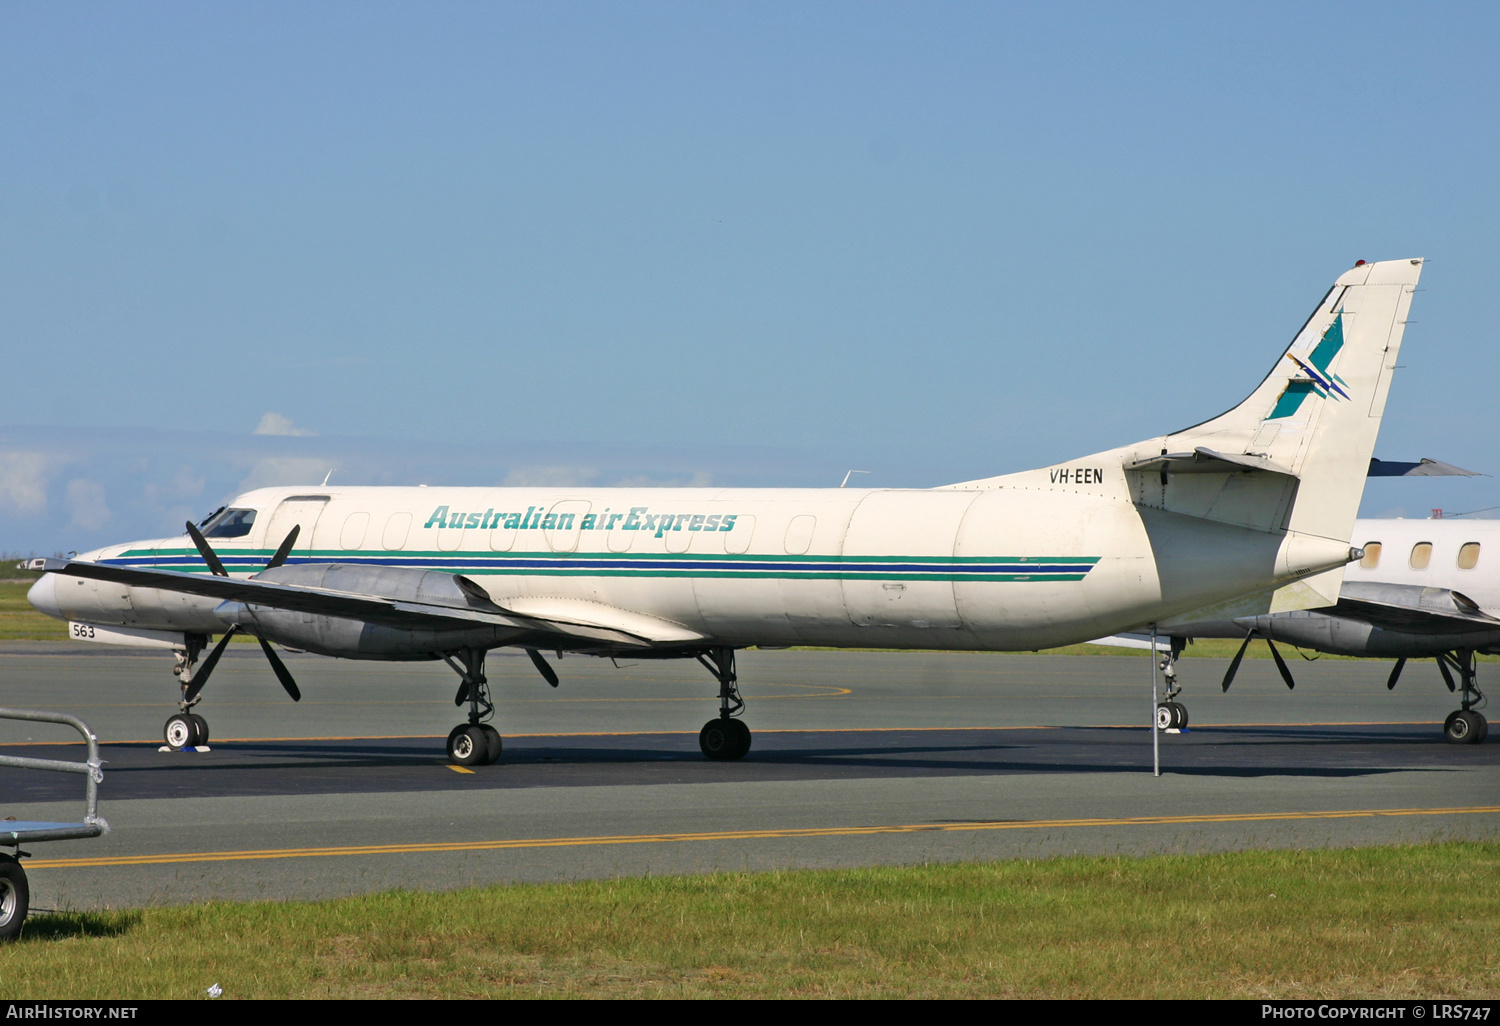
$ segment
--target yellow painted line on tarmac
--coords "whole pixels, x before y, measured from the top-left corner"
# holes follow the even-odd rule
[[[1500,806],[1348,810],[1297,812],[973,822],[722,831],[603,836],[539,838],[207,852],[62,859],[35,859],[27,863],[29,869],[62,869],[301,858],[409,854],[720,841],[822,838],[924,833],[951,833],[1008,830],[1061,829],[1110,826],[1189,825],[1392,817],[1500,814]]]

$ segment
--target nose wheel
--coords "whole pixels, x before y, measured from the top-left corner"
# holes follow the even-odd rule
[[[167,745],[173,748],[179,749],[205,746],[209,739],[209,727],[207,722],[202,716],[191,713],[179,713],[168,718],[164,726],[163,736]]]

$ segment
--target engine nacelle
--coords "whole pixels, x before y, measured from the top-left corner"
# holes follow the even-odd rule
[[[436,629],[406,629],[351,619],[291,611],[237,602],[224,602],[214,612],[226,626],[237,624],[264,638],[290,648],[348,659],[421,660],[467,648],[490,649],[514,639],[520,632],[513,628],[482,625]],[[255,579],[285,585],[464,609],[492,607],[489,598],[480,587],[463,576],[437,571],[330,563],[286,565],[263,571]]]
[[[1421,658],[1456,649],[1491,650],[1500,644],[1500,631],[1483,629],[1453,634],[1418,634],[1385,629],[1355,620],[1307,610],[1303,610],[1236,619],[1235,623],[1243,627],[1252,627],[1260,635],[1275,641],[1338,655]]]

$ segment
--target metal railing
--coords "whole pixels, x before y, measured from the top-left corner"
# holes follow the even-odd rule
[[[73,727],[83,735],[87,746],[87,761],[79,762],[0,755],[0,766],[80,774],[85,776],[85,817],[82,823],[40,823],[0,821],[0,845],[13,847],[25,842],[84,838],[101,836],[109,830],[108,823],[97,814],[98,785],[102,782],[103,776],[97,737],[81,719],[65,714],[45,711],[7,708],[0,707],[0,720],[16,720],[55,723]]]

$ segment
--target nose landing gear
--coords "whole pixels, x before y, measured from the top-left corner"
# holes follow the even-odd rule
[[[166,744],[175,749],[194,748],[206,745],[209,739],[209,726],[205,718],[190,711],[201,699],[201,692],[190,692],[194,677],[193,669],[208,642],[208,636],[190,633],[185,636],[186,648],[175,651],[174,675],[178,677],[181,689],[180,712],[168,718],[164,724],[163,735]]]

